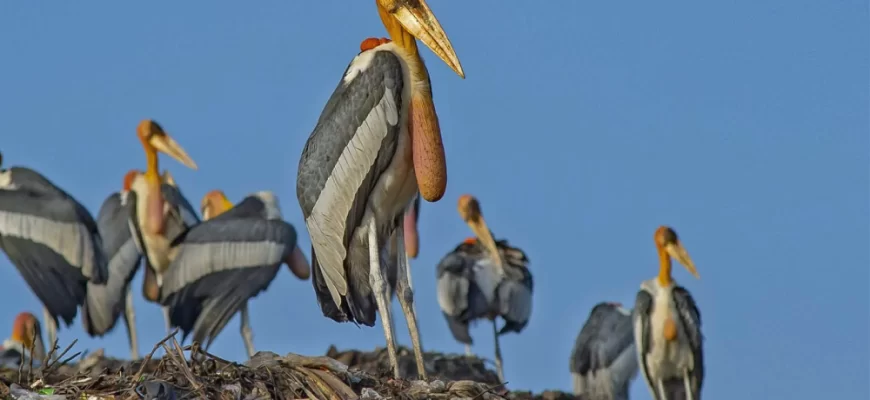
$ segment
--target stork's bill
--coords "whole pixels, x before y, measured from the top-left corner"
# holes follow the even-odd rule
[[[689,271],[695,278],[701,279],[694,264],[687,251],[683,246],[676,233],[673,229],[667,226],[661,226],[655,231],[654,238],[660,257],[660,268],[659,279],[660,283],[667,285],[672,281],[671,274],[671,258],[675,259]]]
[[[149,119],[141,121],[137,129],[137,134],[145,147],[161,152],[170,156],[189,168],[197,170],[198,168],[195,162],[186,152],[159,124]]]
[[[449,39],[435,16],[424,0],[377,0],[378,9],[381,18],[392,39],[401,47],[408,50],[413,46],[413,53],[416,53],[416,46],[413,42],[415,38],[420,40],[462,78],[466,77],[464,71]]]
[[[502,265],[501,258],[495,241],[487,225],[482,213],[478,200],[470,195],[466,194],[461,196],[458,201],[458,210],[460,215],[478,239],[490,253],[492,259],[500,268]]]

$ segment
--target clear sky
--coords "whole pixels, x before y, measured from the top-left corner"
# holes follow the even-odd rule
[[[464,348],[450,336],[435,299],[435,264],[470,232],[456,214],[456,198],[466,192],[478,196],[493,231],[527,251],[536,283],[532,318],[524,333],[503,336],[506,375],[512,389],[570,389],[568,357],[575,337],[593,304],[606,299],[631,304],[641,281],[657,273],[652,233],[660,223],[674,226],[698,266],[701,281],[676,268],[674,277],[692,292],[702,312],[707,374],[704,399],[855,399],[868,397],[868,264],[868,183],[868,36],[867,1],[810,1],[676,2],[672,3],[432,1],[432,7],[453,42],[468,76],[464,81],[426,49],[423,54],[430,69],[448,162],[449,184],[442,202],[423,204],[420,218],[421,254],[412,266],[425,349],[461,353]],[[160,168],[170,169],[194,205],[210,189],[221,188],[235,201],[254,191],[272,190],[279,196],[285,217],[302,233],[301,248],[310,247],[295,194],[296,167],[305,141],[362,38],[386,35],[372,0],[217,2],[3,2],[0,6],[0,147],[8,164],[33,167],[70,192],[95,213],[106,196],[120,189],[125,171],[144,167],[144,156],[134,131],[143,118],[156,118],[188,151],[201,168],[194,172],[163,156]],[[268,291],[251,302],[254,342],[259,349],[320,355],[331,345],[369,350],[384,345],[381,326],[359,328],[322,317],[310,286],[283,269]],[[0,321],[10,321],[25,309],[41,316],[41,305],[12,265],[0,257],[0,280],[4,281]],[[134,282],[142,354],[165,334],[160,309],[141,298],[141,272]],[[63,344],[77,338],[82,349],[104,347],[111,356],[128,356],[123,324],[103,339],[88,338],[78,321],[59,332]],[[241,361],[244,349],[235,317],[211,348],[219,355]],[[472,330],[477,354],[492,358],[491,328],[482,323]],[[649,398],[639,379],[632,387],[634,398]],[[399,341],[410,344],[407,331],[399,319]]]

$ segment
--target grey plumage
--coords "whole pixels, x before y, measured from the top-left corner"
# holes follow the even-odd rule
[[[574,395],[583,396],[584,400],[627,400],[629,396],[629,387],[632,380],[637,376],[638,368],[635,349],[631,313],[623,309],[617,304],[602,302],[593,307],[586,322],[578,335],[570,358],[569,369],[574,380]]]
[[[0,171],[0,246],[43,304],[51,319],[49,327],[50,337],[59,317],[69,326],[77,313],[77,307],[84,303],[87,282],[104,283],[107,277],[106,262],[102,252],[102,240],[92,216],[78,201],[36,171],[21,166]]]
[[[130,218],[134,215],[134,208],[127,200],[129,192],[116,192],[109,196],[102,205],[97,215],[97,225],[103,240],[103,250],[108,262],[109,275],[106,284],[87,283],[87,299],[82,308],[82,323],[87,333],[92,336],[102,336],[113,329],[118,318],[125,309],[129,285],[138,270],[142,256],[133,238],[129,225]],[[131,322],[127,321],[129,327]]]
[[[267,289],[276,275],[282,262],[288,259],[296,247],[296,232],[292,225],[282,220],[274,197],[264,197],[264,191],[246,198],[229,210],[211,219],[204,221],[177,238],[173,245],[176,255],[163,277],[161,292],[161,304],[168,306],[171,324],[181,328],[185,339],[192,333],[192,338],[207,348],[234,315],[247,305],[247,301]]]
[[[340,322],[350,321],[372,327],[375,322],[376,304],[369,281],[368,241],[365,234],[355,235],[362,224],[372,192],[382,175],[390,165],[399,142],[400,120],[398,109],[403,102],[404,83],[401,62],[395,54],[387,51],[377,51],[360,55],[370,55],[371,59],[366,68],[356,73],[352,79],[343,79],[327,103],[314,130],[307,141],[299,164],[297,180],[297,196],[307,223],[312,242],[312,282],[324,316]],[[398,214],[378,221],[377,232],[378,243],[385,243],[398,222]],[[353,62],[345,72],[345,77],[352,71]],[[345,151],[349,147],[356,151]]]
[[[531,311],[531,298],[533,290],[533,279],[528,267],[529,259],[521,249],[512,246],[505,240],[497,240],[496,244],[505,262],[505,277],[496,276],[489,254],[479,241],[461,243],[440,261],[436,270],[439,304],[455,339],[463,344],[471,344],[472,340],[469,334],[469,323],[475,319],[501,317],[505,320],[504,326],[498,331],[499,335],[511,332],[521,332],[528,322]]]
[[[675,284],[668,287],[661,287],[655,278],[642,282],[641,289],[637,294],[634,309],[632,314],[639,367],[652,393],[655,400],[700,400],[704,376],[703,339],[701,332],[701,316],[694,300],[686,289]],[[652,324],[653,312],[657,301],[666,301],[671,298],[678,331],[677,341],[673,342],[666,342],[662,339],[654,340]],[[661,389],[658,388],[658,381],[662,382]],[[664,397],[659,394],[660,389],[664,393]]]

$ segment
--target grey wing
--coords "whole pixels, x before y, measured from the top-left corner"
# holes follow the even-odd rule
[[[126,201],[128,193],[114,193],[105,200],[98,213],[97,224],[100,233],[103,238],[103,250],[108,262],[108,281],[104,284],[97,284],[89,282],[87,286],[87,298],[82,308],[82,322],[87,333],[92,336],[101,336],[113,329],[118,318],[124,309],[129,286],[137,271],[142,257],[129,227],[129,223],[131,212],[131,205]]]
[[[474,314],[474,310],[470,310],[469,303],[472,287],[468,263],[474,261],[466,259],[464,255],[455,251],[446,255],[439,263],[437,267],[437,300],[450,330],[455,339],[462,343],[471,344],[472,340],[469,331],[469,323]]]
[[[291,254],[296,245],[296,231],[291,225],[283,221],[246,218],[233,220],[223,219],[209,220],[193,227],[183,236],[183,240],[177,247],[177,255],[164,274],[161,290],[162,298],[193,284],[205,276],[225,270],[274,265],[278,265]]]
[[[505,262],[506,277],[499,284],[497,288],[497,297],[499,304],[499,312],[506,322],[499,333],[518,332],[522,331],[528,322],[532,309],[533,277],[528,267],[529,259],[521,249],[509,245],[507,241],[501,240],[497,244]]]
[[[650,388],[655,387],[647,367],[646,360],[647,354],[651,351],[650,328],[650,318],[653,299],[651,294],[642,288],[636,295],[635,306],[632,312],[632,316],[636,351],[637,352],[639,369]]]
[[[637,363],[635,354],[630,354],[632,362],[621,365],[614,365],[625,352],[634,352],[634,340],[631,315],[621,313],[616,306],[605,303],[600,303],[591,310],[589,317],[577,337],[572,354],[570,366],[571,372],[586,375],[600,370],[612,368],[610,376],[614,381],[625,381],[637,374]]]
[[[305,145],[299,164],[297,179],[297,197],[301,206],[313,247],[312,262],[314,269],[321,268],[312,280],[316,293],[328,292],[335,305],[342,305],[343,310],[334,315],[340,320],[343,313],[357,314],[353,306],[346,308],[340,299],[348,294],[348,280],[344,265],[351,236],[365,213],[367,200],[379,176],[389,165],[395,152],[400,126],[403,89],[403,74],[399,57],[387,51],[366,52],[354,59],[338,87],[326,105],[317,124]],[[323,305],[322,296],[317,296],[324,312],[335,310],[335,306]],[[352,296],[348,302],[365,302]],[[371,291],[363,287],[360,292]]]
[[[178,237],[191,227],[201,222],[195,210],[177,187],[169,184],[163,183],[161,186],[161,192],[166,202],[167,209],[165,236],[171,241]]]
[[[50,249],[63,259],[67,265],[77,268],[84,277],[96,282],[104,282],[107,274],[101,247],[101,239],[92,218],[86,219],[82,216],[81,207],[74,199],[55,196],[44,196],[33,193],[21,191],[0,190],[0,235],[38,243]]]
[[[687,336],[694,356],[694,367],[692,371],[691,384],[694,394],[693,398],[697,398],[703,384],[704,374],[703,346],[703,337],[701,331],[701,315],[693,298],[689,292],[684,288],[680,286],[676,286],[673,290],[673,297],[682,325],[686,331]]]

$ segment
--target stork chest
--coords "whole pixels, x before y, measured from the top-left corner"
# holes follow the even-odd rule
[[[168,239],[164,235],[151,233],[147,228],[146,222],[148,218],[148,204],[145,196],[148,192],[144,180],[138,180],[132,185],[137,194],[136,207],[136,213],[137,223],[143,239],[142,245],[149,261],[151,265],[156,271],[161,272],[168,268],[170,260],[169,253],[170,244]],[[163,214],[164,218],[169,214],[170,205],[164,202]]]
[[[650,327],[652,338],[652,348],[647,357],[647,364],[654,370],[658,371],[661,376],[682,376],[682,371],[690,365],[692,358],[691,350],[687,344],[686,336],[674,303],[671,297],[666,294],[671,292],[668,290],[660,290],[654,299],[651,315]],[[677,338],[672,341],[665,340],[665,331],[668,319],[672,319],[676,326]]]

